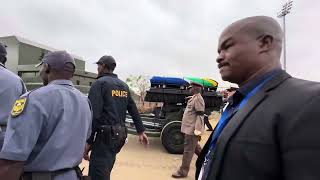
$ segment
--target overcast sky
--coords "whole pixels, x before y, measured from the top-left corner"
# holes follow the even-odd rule
[[[250,16],[263,15],[275,17],[285,1],[277,0],[164,0],[102,0],[98,1],[70,0],[1,0],[0,11],[0,36],[9,35],[17,35],[42,44],[58,49],[64,49],[87,60],[87,71],[97,72],[93,62],[97,61],[101,56],[106,54],[114,56],[118,64],[116,72],[123,80],[129,75],[154,75],[183,77],[187,76],[210,77],[217,80],[223,86],[231,86],[227,83],[222,81],[215,61],[217,54],[217,41],[222,30],[231,23],[239,19]],[[318,39],[320,11],[320,0],[294,0],[292,11],[287,17],[287,71],[297,77],[316,81],[320,81],[320,68]],[[277,18],[281,24],[281,19]]]

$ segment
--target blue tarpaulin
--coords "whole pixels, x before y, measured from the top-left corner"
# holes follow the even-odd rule
[[[183,79],[181,78],[167,77],[163,77],[155,76],[150,79],[151,85],[152,86],[164,85],[169,86],[174,86],[178,87],[183,86],[189,86],[189,83]]]

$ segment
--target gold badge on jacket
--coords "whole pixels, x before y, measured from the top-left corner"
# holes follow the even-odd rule
[[[21,98],[17,100],[16,101],[11,112],[12,117],[16,117],[20,115],[24,110],[26,106],[27,98],[25,97],[23,98]]]

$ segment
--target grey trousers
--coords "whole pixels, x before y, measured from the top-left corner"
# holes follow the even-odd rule
[[[5,136],[5,132],[4,131],[0,131],[0,151],[1,151],[4,141]]]
[[[179,173],[183,175],[187,176],[190,168],[190,164],[192,160],[193,154],[199,155],[201,151],[201,147],[198,142],[200,137],[195,135],[189,135],[185,134],[184,147],[184,151],[182,161],[182,165],[180,166]]]

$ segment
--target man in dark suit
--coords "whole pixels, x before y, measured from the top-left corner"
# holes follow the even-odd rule
[[[283,33],[280,26],[273,18],[262,16],[246,18],[233,23],[224,30],[219,39],[218,50],[219,55],[217,59],[218,67],[223,80],[238,84],[239,88],[229,101],[229,103],[213,133],[204,147],[196,163],[197,170],[196,175],[196,180],[313,180],[320,179],[320,130],[320,84],[318,83],[294,78],[281,69],[280,61]]]

